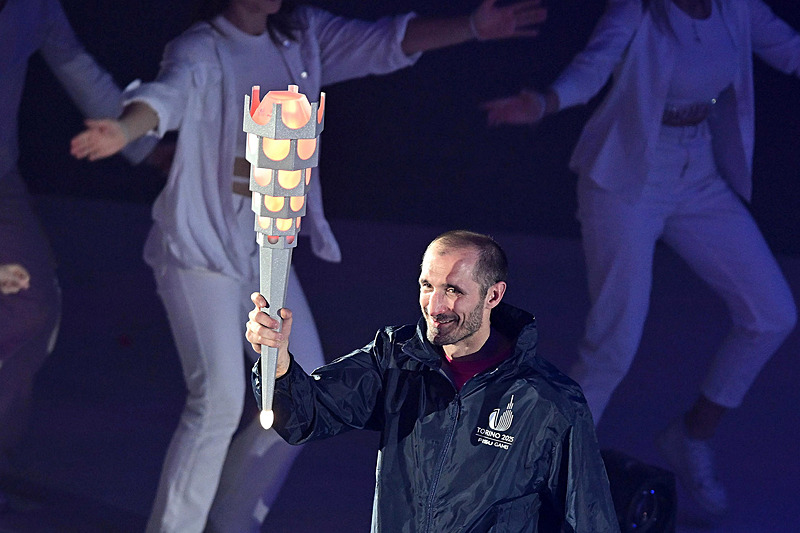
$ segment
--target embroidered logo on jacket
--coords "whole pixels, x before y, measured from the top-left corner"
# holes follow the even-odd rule
[[[488,428],[476,427],[476,434],[478,442],[490,446],[508,450],[514,441],[514,436],[504,433],[511,428],[513,417],[513,394],[510,400],[502,414],[500,408],[495,409],[488,417]]]
[[[500,415],[500,408],[496,409],[489,415],[489,427],[496,431],[502,432],[506,431],[510,428],[513,418],[513,414],[512,410],[513,404],[513,394],[511,399],[502,415]]]

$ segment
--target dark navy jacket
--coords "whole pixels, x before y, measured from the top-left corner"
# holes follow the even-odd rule
[[[513,354],[496,367],[476,375],[458,392],[441,368],[440,352],[426,340],[426,325],[422,318],[416,326],[388,327],[381,330],[370,344],[307,375],[293,360],[288,372],[276,381],[274,401],[275,429],[289,443],[297,444],[334,435],[357,427],[381,431],[372,532],[494,532],[615,532],[619,531],[591,416],[578,385],[534,353],[538,337],[532,315],[502,303],[491,314],[492,326],[517,342]],[[259,398],[258,363],[254,370],[254,388]]]

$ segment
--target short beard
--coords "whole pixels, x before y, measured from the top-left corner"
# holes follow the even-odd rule
[[[455,344],[471,336],[482,327],[483,313],[483,307],[481,302],[466,316],[465,321],[448,336],[437,336],[429,327],[427,331],[427,338],[434,346],[441,346]]]

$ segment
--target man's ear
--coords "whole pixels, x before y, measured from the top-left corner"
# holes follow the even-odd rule
[[[506,288],[506,282],[501,281],[491,285],[487,291],[485,306],[490,309],[492,309],[498,305],[502,299],[504,295]]]

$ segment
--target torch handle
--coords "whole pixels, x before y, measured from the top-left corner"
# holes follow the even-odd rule
[[[261,391],[262,403],[261,407],[262,411],[271,411],[274,394],[278,354],[278,348],[266,346],[262,346],[261,357]],[[280,331],[282,325],[282,321],[278,316],[278,320],[281,325],[278,329]],[[266,307],[261,310],[267,312]]]
[[[267,301],[269,307],[261,309],[278,321],[278,331],[282,330],[283,322],[280,316],[280,310],[285,304],[291,265],[292,249],[275,249],[267,247],[260,247],[260,291]],[[278,349],[268,346],[262,347],[261,364],[261,381],[262,413],[272,411],[278,355]]]

